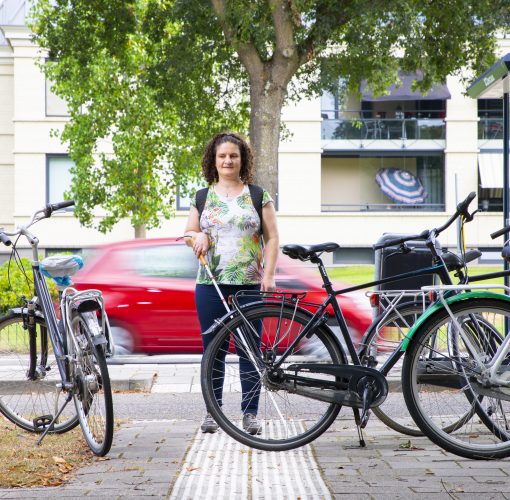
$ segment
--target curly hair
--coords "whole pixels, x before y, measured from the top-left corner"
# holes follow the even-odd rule
[[[202,159],[202,169],[205,180],[210,185],[219,180],[218,173],[216,167],[216,154],[218,146],[224,143],[232,143],[239,147],[241,158],[241,163],[240,178],[244,184],[251,184],[253,181],[253,155],[249,144],[238,134],[229,132],[215,134],[210,141],[206,145]]]

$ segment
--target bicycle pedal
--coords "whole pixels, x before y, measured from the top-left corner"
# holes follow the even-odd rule
[[[43,415],[33,419],[33,424],[35,429],[44,430],[53,420],[53,416],[51,415]]]

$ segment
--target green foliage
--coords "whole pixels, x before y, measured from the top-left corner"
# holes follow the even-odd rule
[[[213,133],[226,128],[246,130],[247,108],[243,102],[226,106],[219,91],[222,85],[221,70],[210,51],[195,52],[195,59],[180,36],[174,41],[174,34],[180,30],[178,21],[158,15],[155,2],[114,0],[107,2],[40,0],[35,7],[31,26],[37,44],[49,49],[49,59],[41,66],[50,80],[54,82],[53,91],[66,100],[71,117],[60,138],[69,144],[69,153],[74,162],[72,186],[68,195],[76,201],[75,214],[84,226],[95,226],[94,208],[100,206],[106,213],[96,227],[106,233],[122,218],[129,218],[133,226],[158,227],[162,217],[169,218],[174,214],[176,189],[199,177],[199,160],[203,145]],[[158,84],[169,91],[170,99],[162,100]],[[155,43],[148,35],[156,31],[163,40]],[[158,68],[161,81],[148,68]],[[189,66],[193,66],[193,71],[183,72]]]
[[[422,91],[460,71],[470,76],[478,74],[494,61],[495,32],[508,26],[510,8],[507,0],[452,0],[446,2],[414,0],[200,0],[38,0],[32,26],[36,43],[49,49],[49,61],[44,70],[55,83],[54,91],[68,101],[72,119],[63,134],[76,165],[71,195],[78,201],[76,213],[84,224],[92,225],[92,208],[100,204],[108,211],[99,228],[106,232],[119,218],[129,216],[133,224],[159,225],[158,212],[168,218],[172,213],[174,187],[197,175],[200,148],[212,133],[227,128],[245,131],[248,108],[250,112],[250,134],[259,173],[276,193],[277,155],[281,108],[285,100],[320,94],[325,88],[334,91],[340,86],[357,92],[363,79],[374,94],[384,94],[391,83],[398,83],[398,70],[421,71],[424,78],[414,86]],[[100,141],[110,141],[114,154],[101,156],[100,166],[93,162]]]
[[[6,314],[9,308],[17,307],[24,305],[23,296],[30,300],[34,294],[33,288],[31,262],[26,258],[22,258],[21,261],[24,274],[12,260],[9,268],[9,261],[0,266],[0,315]],[[58,292],[56,286],[52,280],[46,280],[50,289],[50,296],[55,300],[58,296]]]

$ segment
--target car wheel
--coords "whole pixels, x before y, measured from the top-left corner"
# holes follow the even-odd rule
[[[123,327],[114,324],[110,326],[112,336],[113,336],[115,347],[115,355],[125,355],[130,354],[134,352],[134,342],[133,337],[129,330]]]

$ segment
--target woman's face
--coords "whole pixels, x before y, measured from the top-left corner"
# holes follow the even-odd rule
[[[222,178],[230,180],[237,180],[240,178],[241,162],[241,156],[239,147],[235,144],[230,142],[226,142],[219,145],[216,150],[215,165],[220,179]]]

